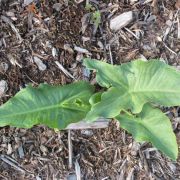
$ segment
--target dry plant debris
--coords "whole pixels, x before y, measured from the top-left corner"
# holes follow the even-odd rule
[[[122,1],[108,0],[104,1],[84,0],[74,2],[65,0],[60,1],[56,0],[49,1],[31,0],[0,0],[0,104],[4,103],[17,92],[31,82],[35,86],[42,82],[52,84],[67,84],[75,80],[90,79],[93,85],[95,82],[94,78],[82,65],[82,61],[83,57],[92,57],[100,60],[104,59],[110,63],[115,64],[120,64],[136,58],[142,58],[146,60],[154,58],[159,58],[167,63],[179,68],[180,64],[180,21],[179,0],[138,0]],[[180,158],[177,162],[173,162],[167,159],[149,144],[139,144],[133,141],[131,137],[125,132],[121,130],[115,122],[111,122],[108,128],[96,130],[71,130],[71,137],[73,152],[73,164],[71,170],[69,167],[68,133],[65,131],[59,132],[42,126],[38,126],[28,130],[9,127],[0,128],[0,179],[39,179],[63,179],[77,177],[84,179],[180,179]],[[180,109],[176,107],[169,109],[164,109],[164,111],[172,120],[173,126],[180,146]],[[115,31],[111,30],[111,22],[116,18],[121,17],[129,12],[133,12],[128,21],[125,19],[119,19],[126,23]],[[91,13],[98,11],[101,13],[101,22],[96,30],[91,20]],[[88,2],[91,6],[90,10],[86,8]]]

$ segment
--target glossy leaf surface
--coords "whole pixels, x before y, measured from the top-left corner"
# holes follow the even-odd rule
[[[48,126],[52,128],[64,129],[68,124],[76,122],[82,120],[90,109],[89,99],[92,95],[94,91],[94,87],[85,82],[79,82],[68,85],[62,86],[51,86],[46,84],[42,84],[35,88],[29,85],[27,88],[23,89],[7,102],[0,107],[0,127],[7,125],[24,128],[29,128],[37,124],[43,124]]]
[[[138,60],[127,63],[120,66],[107,64],[107,63],[95,60],[89,59],[85,59],[84,64],[87,68],[91,69],[96,71],[96,77],[97,81],[101,86],[109,88],[107,92],[103,93],[100,102],[95,104],[94,105],[89,113],[88,112],[87,119],[90,120],[94,120],[100,117],[110,118],[114,117],[119,114],[122,109],[130,109],[133,113],[137,113],[141,112],[142,108],[145,103],[150,102],[165,106],[176,106],[180,105],[180,72],[179,72],[170,66],[164,63],[157,60],[144,61]]]
[[[177,158],[178,152],[178,148],[175,135],[172,128],[170,121],[159,109],[156,109],[149,105],[150,104],[145,104],[143,108],[141,113],[136,116],[130,115],[125,113],[117,116],[116,119],[120,122],[120,126],[126,130],[133,135],[134,139],[139,142],[148,141],[146,142],[151,142],[156,148],[160,150],[169,157],[174,160]]]

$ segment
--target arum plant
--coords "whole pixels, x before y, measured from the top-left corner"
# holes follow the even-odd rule
[[[168,107],[180,105],[180,72],[160,61],[156,60],[144,61],[138,60],[127,63],[120,66],[116,65],[112,65],[96,60],[86,59],[83,64],[88,68],[96,71],[96,78],[99,85],[108,89],[100,95],[99,100],[92,104],[91,110],[87,113],[86,117],[89,121],[93,121],[99,117],[114,118],[118,120],[122,128],[123,128],[133,135],[136,141],[140,142],[144,141],[151,142],[155,147],[163,152],[172,159],[175,160],[178,154],[178,148],[176,140],[170,121],[156,106],[160,105]]]
[[[106,118],[113,118],[120,122],[120,126],[132,134],[136,141],[141,142],[145,141],[150,142],[157,148],[173,160],[177,159],[178,153],[178,148],[175,135],[173,132],[172,126],[168,118],[159,108],[159,106],[163,106],[167,107],[180,105],[180,73],[176,69],[157,60],[152,60],[145,62],[140,60],[136,60],[122,65],[111,65],[104,62],[91,59],[85,59],[84,64],[87,68],[96,72],[96,80],[99,85],[106,89],[104,92],[95,92],[94,87],[87,82],[78,82],[63,86],[53,86],[42,84],[35,88],[29,86],[19,92],[7,102],[0,107],[0,127],[8,125],[23,128],[29,128],[38,124],[43,124],[52,128],[65,129],[69,124],[78,122],[84,119],[84,121],[94,121],[101,117]]]

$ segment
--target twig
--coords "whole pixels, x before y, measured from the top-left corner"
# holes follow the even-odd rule
[[[81,173],[80,166],[77,159],[76,159],[75,163],[75,167],[76,175],[77,180],[81,180]]]
[[[25,170],[21,167],[20,166],[18,163],[9,157],[4,155],[2,155],[1,154],[0,159],[11,166],[20,171],[23,173],[25,173]]]
[[[139,40],[139,37],[134,33],[130,30],[128,28],[124,27],[124,29],[130,33],[132,35],[138,40]]]
[[[10,165],[23,173],[27,172],[28,173],[34,175],[34,173],[30,172],[32,171],[27,170],[22,167],[21,166],[19,163],[10,157],[6,155],[0,155],[0,159]]]
[[[0,173],[0,178],[1,176],[4,180],[8,180],[8,178],[1,174]]]
[[[142,4],[146,4],[152,2],[152,0],[147,0]]]
[[[179,40],[180,38],[180,21],[178,17],[177,19],[178,31],[178,36],[177,36]]]
[[[72,145],[71,134],[71,130],[68,130],[68,143],[69,157],[69,169],[72,169],[73,164],[72,155]]]
[[[86,0],[86,5],[90,4],[89,3],[89,0]]]
[[[61,71],[63,71],[63,73],[67,76],[71,77],[72,79],[76,80],[76,78],[67,71],[58,61],[55,61],[56,65],[58,66]]]
[[[162,41],[164,46],[165,46],[165,49],[166,47],[169,51],[177,56],[177,53],[172,50]]]
[[[25,76],[33,83],[36,85],[38,85],[38,83],[34,81],[24,72]]]
[[[111,49],[110,43],[108,46],[110,59],[112,66],[114,64],[113,61]]]
[[[134,168],[132,168],[129,172],[127,177],[126,180],[129,180],[134,179]]]
[[[88,55],[92,55],[88,50],[77,46],[74,46],[74,50],[80,53],[83,53]]]

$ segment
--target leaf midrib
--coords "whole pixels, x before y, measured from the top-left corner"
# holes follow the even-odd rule
[[[135,90],[131,90],[127,92],[132,93],[137,93],[146,92],[150,92],[163,93],[175,93],[179,94],[180,93],[180,89],[179,91],[169,90],[137,90],[139,91]]]
[[[154,137],[153,139],[155,139],[156,141],[158,141],[158,144],[160,144],[161,147],[163,147],[163,149],[167,149],[166,146],[162,143],[162,141],[157,138],[156,138],[157,136],[154,135],[154,133],[151,130],[149,130],[150,128],[149,129],[145,126],[145,124],[143,124],[143,122],[145,120],[141,119],[141,121],[135,120],[137,123],[139,123],[141,126],[143,126],[144,129],[147,130],[148,133],[150,133]],[[157,146],[156,144],[155,146]],[[151,142],[153,144],[154,142],[153,143]],[[141,121],[143,121],[141,122]],[[153,141],[155,141],[153,140]],[[171,152],[170,153],[171,154]],[[169,152],[169,151],[168,152]]]
[[[156,140],[158,140],[158,144],[160,144],[161,147],[163,147],[164,149],[167,149],[166,146],[160,140],[158,140],[158,138],[157,139],[153,132],[153,133],[143,124],[140,121],[143,121],[143,119],[140,118],[140,121],[139,120],[132,120],[144,128],[147,132],[153,136],[153,139],[154,139],[154,136]],[[154,142],[150,141],[154,145]],[[125,128],[127,130],[130,131],[127,128]],[[171,154],[171,152],[168,151]],[[131,125],[129,126],[132,127]],[[147,139],[146,139],[147,142]],[[130,124],[128,123],[128,124]],[[149,141],[149,139],[148,140]],[[130,123],[131,124],[131,123]],[[131,133],[131,132],[130,132]],[[137,138],[138,138],[138,137]],[[154,140],[153,140],[154,141]]]
[[[62,106],[63,109],[67,109],[76,110],[77,112],[77,109],[73,109],[72,107],[63,106],[63,103],[61,103],[61,104],[49,106],[40,108],[37,109],[37,108],[30,111],[21,112],[19,113],[12,114],[8,115],[10,114],[0,117],[0,119],[3,118],[7,118],[13,116],[19,116],[29,114],[42,112],[40,111],[43,111],[57,108],[61,108]],[[87,111],[85,110],[81,108],[80,107],[79,111],[83,112]]]

